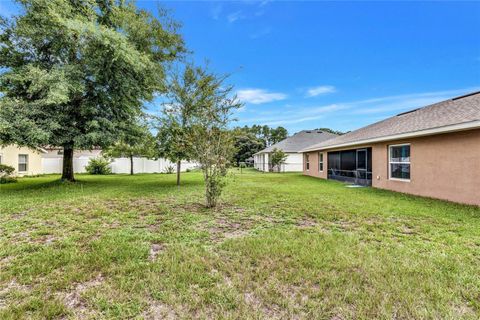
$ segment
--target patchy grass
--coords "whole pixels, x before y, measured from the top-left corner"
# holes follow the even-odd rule
[[[0,185],[0,319],[47,318],[76,319],[125,318],[167,319],[186,318],[298,319],[305,318],[332,319],[478,319],[480,315],[480,208],[466,206],[367,188],[346,188],[340,183],[320,180],[295,174],[263,174],[247,171],[232,177],[222,204],[214,212],[204,208],[201,175],[197,173],[184,174],[182,188],[176,188],[174,175],[98,176],[79,175],[76,184],[60,183],[57,176],[21,179],[16,184]]]

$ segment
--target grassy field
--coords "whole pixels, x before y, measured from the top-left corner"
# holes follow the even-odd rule
[[[98,176],[78,175],[78,184],[58,183],[58,176],[20,179],[19,183],[0,186],[0,319],[44,318],[119,318],[174,319],[178,318],[267,319],[476,319],[480,318],[480,208],[466,206],[367,188],[347,188],[341,183],[316,179],[295,174],[262,174],[249,171],[231,177],[221,206],[213,211],[204,209],[201,174],[195,173],[184,174],[182,188],[175,187],[175,175]]]

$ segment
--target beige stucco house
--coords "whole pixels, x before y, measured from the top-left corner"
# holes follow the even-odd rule
[[[42,153],[45,153],[46,151],[42,149],[35,149],[24,147],[19,147],[15,145],[9,145],[7,146],[0,147],[0,163],[11,166],[15,168],[15,175],[21,176],[26,175],[34,175],[43,173],[42,164]]]
[[[338,137],[302,150],[303,156],[303,174],[326,179],[332,179],[417,195],[476,205],[480,205],[480,92],[475,92],[397,115]]]
[[[302,156],[299,151],[312,145],[337,137],[337,135],[332,133],[319,130],[303,130],[281,141],[258,152],[253,155],[254,161],[254,167],[258,170],[268,172],[275,169],[284,172],[302,172],[303,164]],[[281,168],[273,168],[270,157],[271,153],[276,149],[281,150],[288,156],[283,164],[282,163]]]

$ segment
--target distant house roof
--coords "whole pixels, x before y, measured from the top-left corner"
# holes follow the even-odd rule
[[[381,121],[326,141],[304,148],[302,152],[349,146],[385,141],[457,131],[471,129],[480,128],[480,91],[465,95],[399,114]]]
[[[256,153],[266,153],[271,152],[275,149],[283,150],[281,151],[285,152],[298,152],[303,149],[318,143],[337,137],[338,135],[327,132],[319,130],[303,130],[277,143]]]

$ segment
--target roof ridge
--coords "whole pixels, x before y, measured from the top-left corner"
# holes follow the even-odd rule
[[[480,94],[480,90],[478,91],[476,91],[469,93],[459,96],[451,98],[450,100],[454,101],[457,100],[465,98],[471,96],[478,94]]]
[[[361,141],[363,136],[386,137],[401,133],[412,132],[450,125],[459,124],[473,120],[477,121],[480,120],[480,91],[472,92],[471,93],[437,102],[418,108],[408,111],[403,112],[349,132],[341,136],[325,141],[316,144],[303,150],[313,150],[316,148],[322,148],[342,142],[349,143],[353,143],[356,141]],[[461,100],[468,97],[473,97],[469,99]]]

